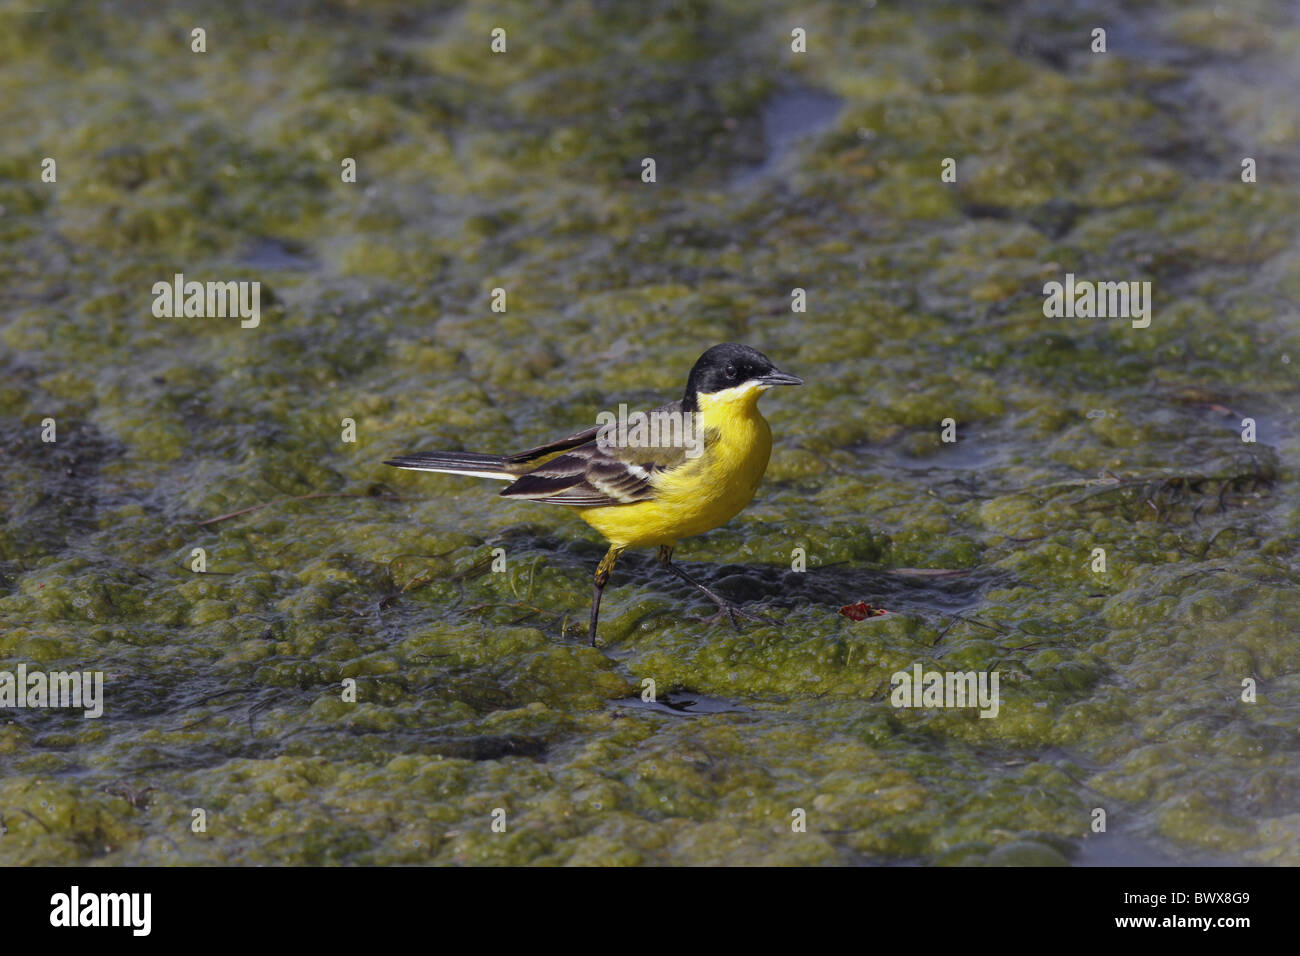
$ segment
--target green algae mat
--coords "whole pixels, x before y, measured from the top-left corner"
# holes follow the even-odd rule
[[[1295,467],[1300,356],[1300,19],[1290,4],[683,2],[491,2],[462,5],[233,3],[210,8],[17,4],[0,20],[0,864],[1300,864],[1300,508]],[[808,383],[765,398],[775,449],[756,501],[727,526],[681,544],[675,559],[730,599],[760,606],[781,625],[705,623],[713,607],[642,552],[626,554],[605,593],[598,647],[584,643],[598,536],[562,508],[496,499],[496,483],[388,469],[382,459],[424,448],[508,453],[595,423],[598,412],[679,398],[687,369],[707,346],[747,342]],[[954,700],[964,674],[997,701]]]

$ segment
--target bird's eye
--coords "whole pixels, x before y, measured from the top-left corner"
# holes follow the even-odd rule
[[[725,369],[725,375],[730,380],[736,379],[738,373],[735,365],[728,364]]]

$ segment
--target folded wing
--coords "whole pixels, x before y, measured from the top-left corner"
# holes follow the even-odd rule
[[[578,507],[594,507],[633,503],[653,499],[655,492],[652,478],[658,473],[679,467],[687,461],[686,448],[679,446],[627,446],[597,442],[598,427],[506,458],[507,467],[538,460],[559,451],[564,452],[528,471],[500,493],[504,497],[538,500]],[[673,403],[655,411],[676,411],[678,403]]]

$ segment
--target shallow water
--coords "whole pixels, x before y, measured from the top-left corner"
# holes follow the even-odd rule
[[[325,5],[309,22],[290,4],[234,4],[215,16],[122,3],[110,17],[68,8],[0,15],[0,488],[0,669],[103,670],[104,716],[54,709],[0,711],[0,863],[764,863],[1300,864],[1300,514],[1296,496],[1300,166],[1300,20],[1292,6],[1081,5],[571,4],[539,20],[522,0],[414,13],[397,4]],[[564,510],[494,499],[497,484],[386,469],[383,458],[420,449],[513,450],[590,423],[601,409],[676,397],[697,354],[722,340],[748,341],[809,383],[764,398],[776,445],[758,500],[728,526],[679,546],[676,558],[733,599],[764,604],[784,627],[704,625],[710,609],[645,555],[626,555],[604,597],[600,649],[581,642],[599,540]],[[921,668],[1001,673],[1000,713],[891,707],[891,674]],[[1064,277],[1153,282],[1153,320],[1045,318],[1042,285]],[[152,283],[187,278],[262,282],[262,320],[154,318]],[[838,610],[860,600],[891,612],[855,623]],[[487,53],[492,27],[507,27],[508,53]],[[804,24],[810,52],[790,53],[789,29]],[[1109,53],[1088,51],[1096,25],[1108,25]],[[202,24],[209,52],[190,52],[190,30]],[[340,182],[342,158],[357,159],[358,182]],[[940,182],[942,158],[957,158],[957,182]],[[40,182],[43,157],[57,159],[57,183]],[[1258,182],[1240,180],[1244,156],[1258,161]],[[645,156],[657,159],[657,183],[640,181]],[[1257,442],[1241,441],[1241,418],[1257,420]],[[791,312],[793,288],[807,290],[808,312]]]

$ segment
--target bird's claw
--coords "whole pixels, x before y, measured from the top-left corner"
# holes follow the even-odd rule
[[[718,602],[719,609],[717,613],[705,619],[702,623],[709,624],[721,623],[724,619],[728,619],[738,632],[740,628],[738,617],[780,628],[780,623],[768,617],[745,610],[742,606],[729,602],[724,603]]]

